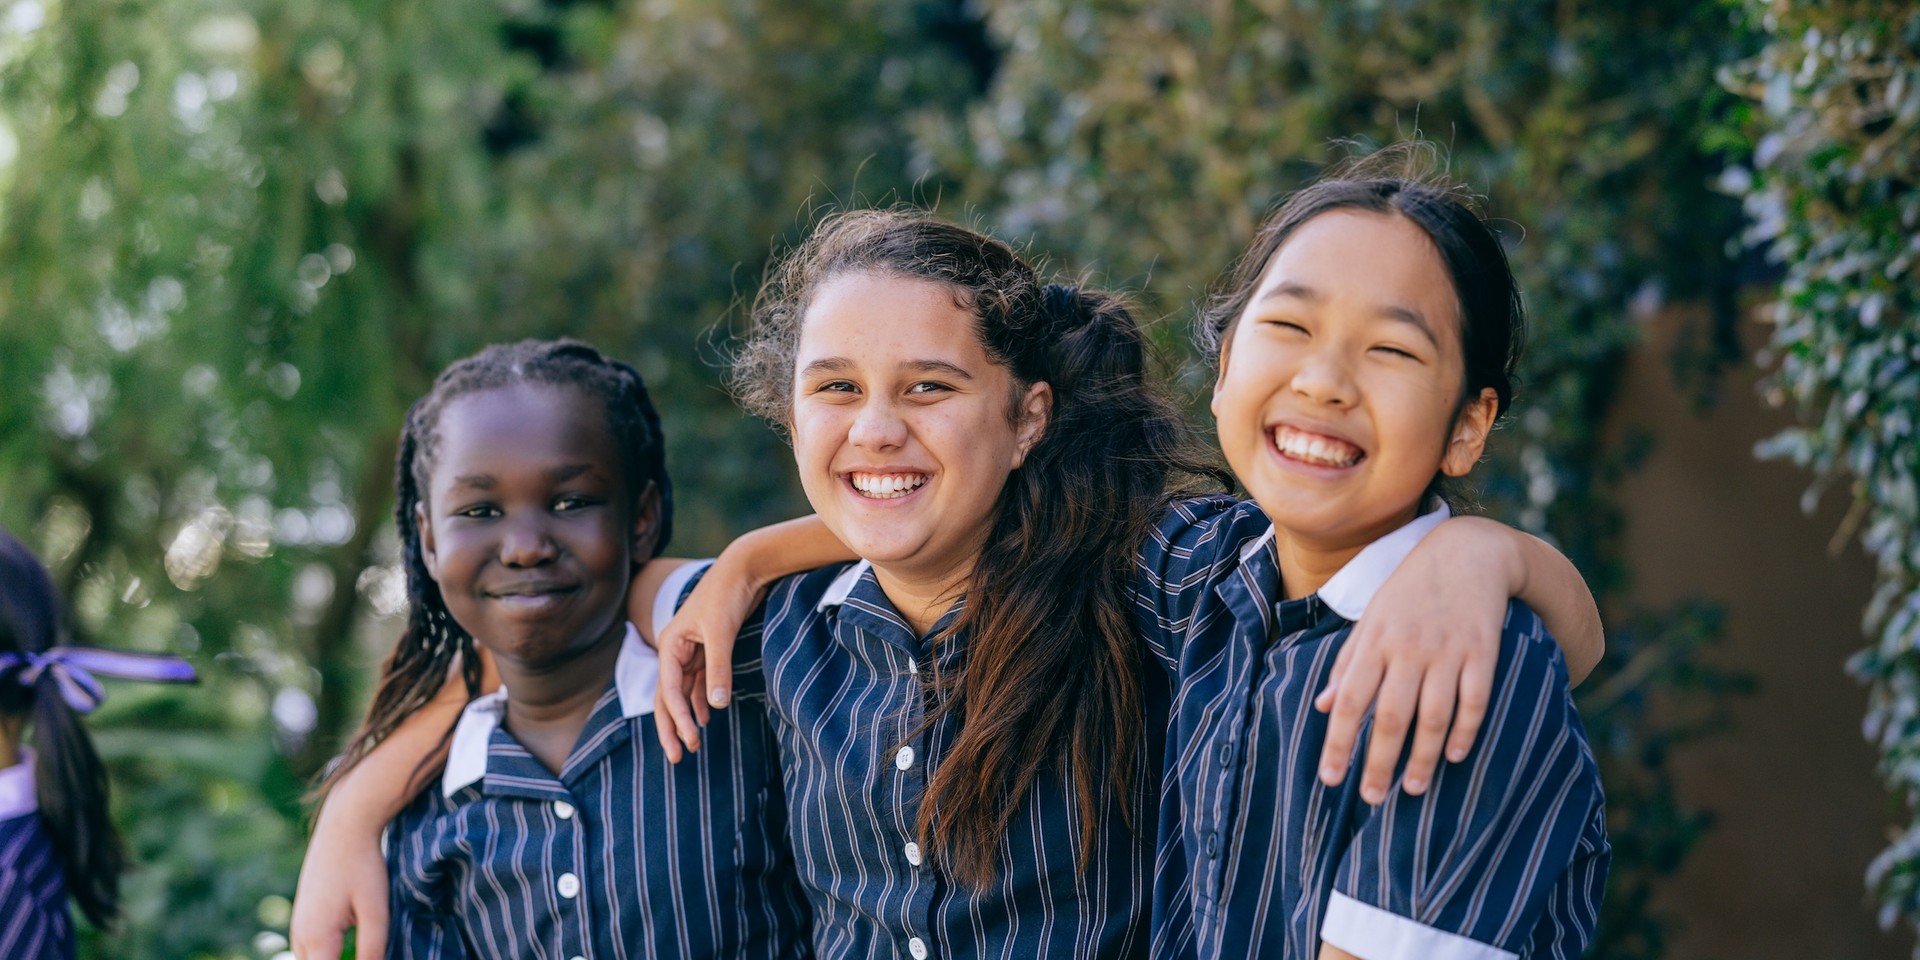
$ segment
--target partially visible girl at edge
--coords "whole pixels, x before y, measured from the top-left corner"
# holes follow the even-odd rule
[[[118,917],[119,881],[126,864],[120,839],[110,817],[108,777],[80,720],[104,699],[104,692],[92,674],[161,682],[192,682],[193,668],[176,658],[66,645],[59,600],[49,573],[21,542],[0,529],[0,956],[13,960],[50,960],[75,956],[75,936],[68,903],[70,897],[95,928],[109,929]],[[30,727],[32,750],[22,741]]]
[[[865,561],[781,581],[764,606],[765,670],[740,681],[766,687],[779,731],[799,867],[814,907],[816,948],[825,956],[988,954],[1118,956],[1144,953],[1154,846],[1149,821],[1169,704],[1165,670],[1146,669],[1134,598],[1134,553],[1167,508],[1169,480],[1205,468],[1181,447],[1187,433],[1175,410],[1146,389],[1144,338],[1130,314],[1110,296],[1046,284],[1004,243],[917,214],[870,211],[834,217],[779,266],[763,292],[754,335],[738,369],[751,405],[791,432],[803,485],[826,527]],[[1545,607],[1566,612],[1586,663],[1598,658],[1598,618],[1570,565],[1532,538],[1463,521],[1409,567],[1400,608],[1383,598],[1375,622],[1412,627],[1418,644],[1385,630],[1395,671],[1413,673],[1415,691],[1398,708],[1409,716],[1427,666],[1456,690],[1468,652],[1491,644],[1508,591],[1523,586]],[[782,538],[747,537],[723,553],[709,587],[729,608],[781,571],[779,541],[817,549],[819,529],[801,521]],[[370,872],[371,825],[394,799],[369,785],[340,817],[357,836],[327,830],[325,873]],[[309,890],[338,923],[351,908],[331,875]],[[709,675],[723,681],[734,654],[710,634]],[[741,633],[740,662],[762,647],[758,624]],[[1468,568],[1485,574],[1449,592],[1433,590]],[[1036,641],[1031,624],[1060,624],[1056,642]]]

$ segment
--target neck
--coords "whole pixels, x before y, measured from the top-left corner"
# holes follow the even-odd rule
[[[0,715],[0,769],[11,767],[21,762],[21,752],[19,746],[20,735],[24,726],[24,715]]]
[[[588,648],[561,659],[534,663],[495,655],[503,687],[510,691],[503,723],[509,732],[553,773],[559,772],[613,672],[624,637],[625,623],[617,620],[610,630]]]
[[[1366,547],[1381,537],[1398,529],[1419,516],[1417,506],[1362,528],[1338,531],[1322,535],[1291,530],[1275,522],[1275,545],[1286,600],[1297,600],[1315,593]]]
[[[915,571],[894,565],[873,564],[876,579],[888,599],[917,635],[925,635],[952,606],[963,593],[977,556],[973,554],[962,568],[939,571]]]

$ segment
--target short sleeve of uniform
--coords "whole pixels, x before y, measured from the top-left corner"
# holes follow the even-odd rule
[[[737,634],[733,650],[733,697],[765,698],[765,686],[762,671],[762,633],[766,617],[766,608],[764,602],[753,609]],[[713,560],[704,560],[684,565],[671,573],[663,582],[655,603],[653,620],[656,629],[663,625],[686,600],[711,568]]]
[[[435,884],[431,891],[419,883],[415,868],[421,858],[415,855],[422,835],[440,808],[437,783],[426,789],[390,824],[385,841],[393,874],[390,884],[388,942],[385,956],[390,960],[465,960],[469,955],[458,919],[450,913],[451,904],[445,902],[444,884]]]
[[[1154,656],[1170,671],[1175,671],[1194,616],[1219,579],[1235,566],[1241,552],[1271,530],[1271,523],[1254,503],[1221,495],[1175,501],[1167,508],[1137,551],[1133,589],[1136,624]]]
[[[1498,960],[1520,956],[1574,959],[1592,938],[1609,859],[1598,771],[1570,696],[1564,663],[1554,642],[1531,611],[1516,601],[1510,605],[1488,717],[1470,756],[1460,763],[1444,763],[1426,795],[1414,798],[1397,789],[1360,824],[1340,865],[1321,931],[1321,940],[1366,960]]]

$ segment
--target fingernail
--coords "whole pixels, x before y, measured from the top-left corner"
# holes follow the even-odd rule
[[[1453,748],[1448,751],[1448,757],[1451,762],[1459,762],[1464,760],[1469,752],[1463,748]]]
[[[1426,783],[1423,779],[1417,778],[1407,778],[1404,782],[1404,789],[1410,794],[1417,794],[1425,790]]]
[[[1330,786],[1337,785],[1339,781],[1341,772],[1338,767],[1330,766],[1325,766],[1320,769],[1319,775],[1322,782]]]
[[[1361,793],[1364,801],[1370,805],[1379,805],[1384,799],[1384,792],[1377,787],[1373,787],[1369,786],[1362,789]]]
[[[730,691],[725,688],[715,688],[709,691],[708,699],[711,705],[715,707],[724,707],[728,705],[730,698]]]

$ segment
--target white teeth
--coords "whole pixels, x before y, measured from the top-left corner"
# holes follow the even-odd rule
[[[863,495],[872,499],[895,499],[906,495],[924,484],[928,478],[925,474],[883,474],[855,473],[849,475],[849,481]]]
[[[1274,429],[1272,437],[1275,448],[1288,457],[1323,466],[1346,467],[1357,463],[1363,455],[1359,448],[1335,439],[1308,434],[1290,427],[1282,426]]]

